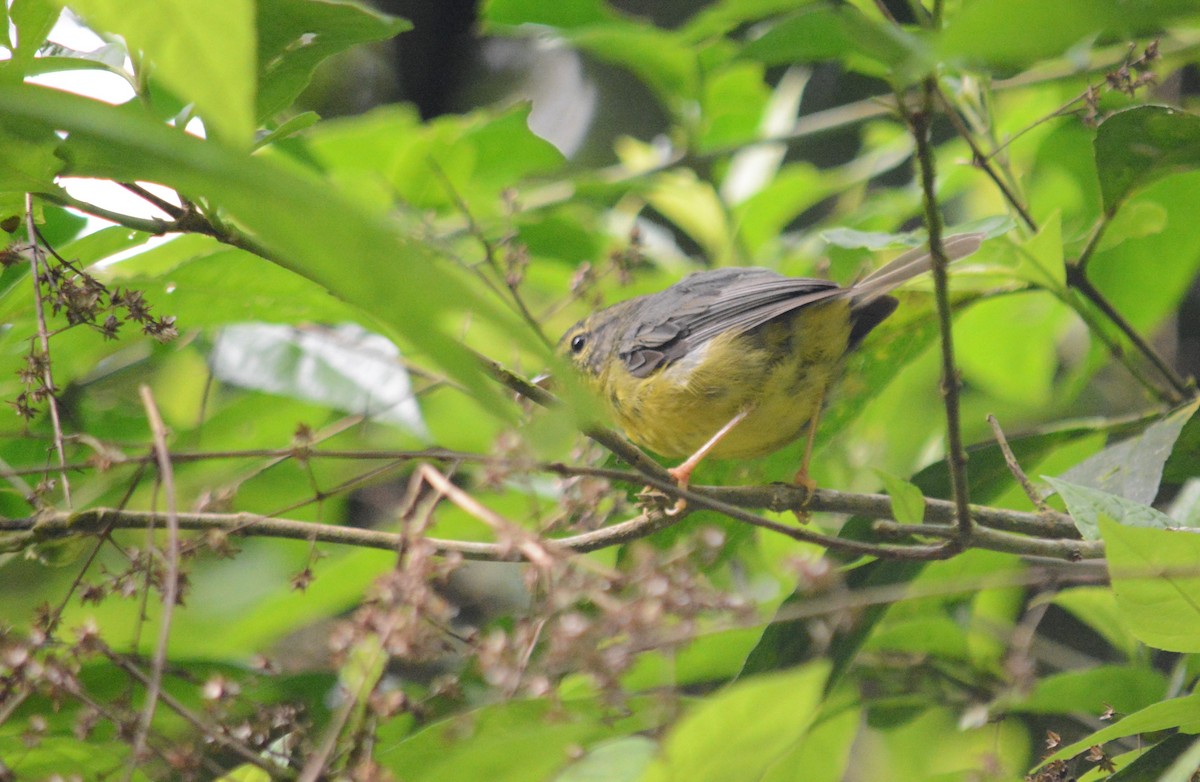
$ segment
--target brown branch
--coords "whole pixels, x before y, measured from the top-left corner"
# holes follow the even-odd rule
[[[778,484],[764,487],[698,487],[684,493],[691,509],[706,508],[792,538],[817,543],[835,550],[893,558],[928,558],[943,547],[881,546],[843,539],[768,520],[745,511],[745,507],[762,507],[780,511],[796,507],[804,496],[802,488]],[[219,530],[231,534],[321,542],[397,551],[404,537],[397,533],[266,517],[249,513],[181,513],[176,517],[180,530]],[[1004,536],[971,540],[974,546],[1033,556],[1058,556],[1072,560],[1080,550],[1073,525],[1064,513],[1051,516],[975,506],[971,510],[979,526],[975,532],[993,531]],[[59,512],[18,519],[0,519],[0,532],[24,535],[24,543],[102,532],[107,529],[147,529],[163,522],[162,514],[149,511],[123,511],[95,508],[73,513]],[[558,550],[584,553],[632,542],[679,523],[687,514],[671,517],[660,511],[646,510],[637,517],[593,531],[542,541]],[[890,520],[891,502],[885,495],[859,495],[818,489],[811,498],[809,509]],[[428,542],[440,554],[453,554],[474,560],[513,561],[522,558],[510,543],[493,543],[430,538]],[[955,505],[947,501],[926,499],[926,525],[901,525],[904,535],[929,534],[939,538],[955,517]],[[585,474],[636,483],[646,482],[645,476],[616,470],[571,468],[565,465],[545,465],[549,471],[570,475]],[[680,494],[670,479],[651,482],[664,492]]]
[[[1066,265],[1067,284],[1098,308],[1154,367],[1170,387],[1163,394],[1161,389],[1154,389],[1170,403],[1176,404],[1191,397],[1194,391],[1138,332],[1092,283],[1088,278],[1083,267],[1077,263]]]
[[[936,89],[936,94],[945,111],[946,115],[958,134],[968,145],[972,153],[972,165],[984,172],[998,189],[1005,200],[1016,212],[1029,229],[1035,233],[1038,229],[1037,224],[1025,205],[1020,200],[991,164],[989,155],[985,154],[975,139],[974,135],[964,122],[939,85]]]
[[[924,82],[922,107],[918,111],[906,112],[916,144],[916,157],[924,204],[924,220],[928,234],[939,326],[942,362],[942,393],[945,405],[947,426],[947,458],[959,536],[957,543],[950,541],[948,545],[965,546],[969,541],[972,531],[967,478],[967,456],[962,439],[959,404],[960,379],[954,355],[952,328],[952,312],[949,300],[947,267],[948,263],[942,241],[942,220],[937,199],[935,159],[931,136],[933,100],[937,87],[935,77],[930,76]]]
[[[987,420],[993,431],[994,436],[1010,472],[1017,481],[1032,504],[1042,513],[1054,513],[1020,466],[1019,462],[1010,447],[1006,437],[998,421],[994,415],[988,413]]]
[[[1029,557],[1041,557],[1066,560],[1074,562],[1089,559],[1098,559],[1104,556],[1103,542],[1059,539],[1054,540],[1031,538],[976,526],[972,531],[970,547]],[[938,524],[913,525],[881,520],[874,523],[873,527],[877,533],[888,536],[907,537],[915,535],[941,538],[949,542],[957,540],[959,533],[957,526]]]

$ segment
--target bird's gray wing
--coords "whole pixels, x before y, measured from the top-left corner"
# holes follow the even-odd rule
[[[786,277],[766,269],[756,268],[730,268],[695,274],[663,292],[646,297],[630,319],[631,324],[618,342],[618,352],[630,373],[637,377],[645,377],[661,367],[670,365],[717,335],[728,332],[743,333],[795,309],[842,294],[847,290],[830,281],[811,278]]]

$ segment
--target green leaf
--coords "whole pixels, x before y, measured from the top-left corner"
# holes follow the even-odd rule
[[[1026,697],[1007,707],[1005,711],[1042,714],[1062,714],[1074,712],[1099,716],[1109,707],[1122,714],[1130,713],[1148,706],[1162,699],[1166,695],[1167,682],[1163,674],[1146,667],[1122,665],[1106,665],[1083,670],[1063,672],[1042,677],[1034,685],[1033,691]]]
[[[867,69],[880,74],[890,67],[893,74],[909,71],[915,73],[929,64],[929,54],[919,39],[893,24],[873,21],[852,6],[843,4],[836,5],[814,4],[776,25],[744,47],[741,56],[757,60],[769,65],[815,62],[836,59],[853,66],[866,61],[872,65]]]
[[[259,123],[269,119],[290,106],[309,83],[317,66],[326,59],[357,44],[388,39],[411,28],[411,24],[400,18],[385,14],[363,5],[325,0],[257,0],[257,48],[258,84],[256,115]]]
[[[1137,641],[1130,633],[1122,618],[1112,591],[1106,587],[1075,587],[1062,590],[1055,594],[1052,602],[1072,614],[1075,618],[1089,627],[1128,659],[1133,660],[1137,654],[1139,646]]]
[[[582,758],[554,778],[554,782],[636,782],[650,763],[657,751],[657,744],[648,738],[637,736],[629,736],[597,744]]]
[[[757,779],[804,737],[816,716],[829,670],[828,665],[815,663],[786,673],[764,675],[743,680],[704,700],[681,719],[664,739],[662,755],[643,776],[643,782],[663,782],[677,780],[725,782],[735,779]]]
[[[255,85],[253,79],[255,56],[254,3],[250,0],[223,0],[219,4],[201,0],[71,0],[70,5],[97,31],[121,34],[132,51],[141,53],[153,66],[155,77],[181,97],[194,103],[209,133],[236,147],[249,147],[256,124],[254,116]]]
[[[0,127],[0,217],[24,213],[24,194],[28,192],[53,193],[60,191],[55,179],[65,163],[55,154],[61,142],[51,134],[47,136],[22,133],[20,128]]]
[[[1065,291],[1066,276],[1061,225],[1061,212],[1057,209],[1043,221],[1037,234],[1030,238],[1018,247],[1019,263],[1016,272],[1018,276],[1050,291]]]
[[[682,169],[657,174],[646,194],[647,201],[659,212],[700,245],[713,264],[719,265],[729,257],[731,236],[728,220],[721,200],[710,184],[701,180],[690,170]]]
[[[1192,733],[1200,728],[1200,693],[1158,702],[1125,717],[1114,724],[1092,733],[1081,740],[1060,748],[1050,756],[1043,759],[1039,768],[1054,760],[1072,758],[1094,745],[1101,745],[1113,740],[1143,733],[1179,728]]]
[[[454,267],[439,261],[426,246],[399,234],[394,225],[341,199],[323,181],[179,132],[144,117],[80,97],[32,86],[0,87],[0,121],[44,124],[69,131],[67,149],[73,172],[125,181],[142,180],[167,184],[194,198],[203,197],[219,204],[275,254],[279,264],[317,283],[371,316],[387,332],[402,335],[483,398],[493,399],[494,390],[484,381],[474,358],[462,347],[458,328],[446,320],[451,313],[469,310],[517,335],[525,330],[476,293],[474,283]],[[509,409],[507,404],[496,403],[491,409]]]
[[[762,782],[839,782],[846,779],[846,771],[849,766],[854,742],[862,723],[862,714],[858,709],[847,708],[831,716],[823,716],[809,731],[806,737],[798,746],[775,763],[762,778]]]
[[[617,16],[603,0],[576,0],[549,3],[538,0],[486,0],[481,9],[481,18],[491,25],[536,25],[568,29],[612,21]]]
[[[1200,535],[1187,531],[1135,528],[1116,523],[1101,515],[1098,523],[1105,543],[1112,586],[1118,605],[1131,632],[1143,642],[1155,648],[1188,653],[1200,651],[1200,569]]]
[[[13,0],[8,11],[8,19],[16,29],[17,35],[16,44],[11,65],[6,63],[0,73],[7,73],[15,80],[19,80],[31,63],[61,14],[60,4],[54,0]],[[8,33],[7,28],[4,34],[7,39]]]
[[[923,522],[925,509],[925,498],[919,488],[914,484],[880,470],[875,470],[882,481],[891,501],[893,515],[896,521],[909,524],[919,524]]]
[[[1055,380],[1060,368],[1058,337],[1076,321],[1072,311],[1047,291],[1034,290],[975,302],[954,323],[955,343],[962,348],[956,352],[964,378],[970,386],[982,389],[997,399],[1029,408],[1044,406],[1051,402],[1055,391]]]
[[[1190,734],[1180,733],[1171,736],[1148,749],[1130,763],[1106,778],[1106,782],[1188,782],[1193,779],[1196,769],[1200,767],[1200,741]]]
[[[1157,178],[1176,172],[1200,167],[1200,117],[1171,108],[1155,106],[1140,106],[1113,115],[1101,123],[1096,135],[1094,150],[1105,211],[1111,216],[1130,194]]]
[[[566,766],[574,749],[615,736],[625,735],[646,727],[646,719],[637,715],[623,720],[609,720],[590,702],[568,702],[556,705],[543,700],[505,702],[470,711],[430,725],[397,744],[379,748],[375,754],[376,760],[399,777],[410,782],[453,780],[488,780],[492,782],[522,782],[547,779]]]
[[[1064,473],[1060,479],[1079,485],[1101,490],[1124,498],[1136,503],[1149,504],[1157,497],[1165,465],[1173,452],[1177,441],[1184,428],[1196,415],[1200,402],[1195,402],[1181,408],[1148,427],[1139,434],[1107,448]]]
[[[598,58],[627,68],[656,92],[668,108],[676,112],[684,108],[684,102],[700,99],[699,65],[696,50],[672,32],[647,25],[621,22],[571,30],[567,36],[569,41]]]
[[[1149,505],[1132,501],[1097,489],[1072,483],[1059,478],[1042,476],[1063,499],[1082,537],[1086,540],[1096,540],[1101,538],[1097,521],[1102,517],[1112,518],[1124,526],[1165,529],[1177,526],[1169,517]]]
[[[1039,0],[977,0],[964,4],[960,12],[949,19],[937,48],[942,57],[989,65],[1023,67],[1043,58],[1060,56],[1076,45],[1089,43],[1103,33],[1120,40],[1151,34],[1176,18],[1194,12],[1196,6],[1189,0],[1130,0],[1118,4],[1102,0],[1056,0],[1050,3]]]

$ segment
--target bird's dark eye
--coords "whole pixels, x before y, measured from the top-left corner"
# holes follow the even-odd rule
[[[581,352],[585,346],[587,341],[584,335],[580,334],[573,337],[570,342],[570,348],[572,352],[577,354]]]

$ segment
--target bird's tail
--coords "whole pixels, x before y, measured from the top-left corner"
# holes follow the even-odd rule
[[[926,247],[918,247],[899,256],[884,266],[868,275],[851,288],[853,305],[856,309],[864,307],[903,283],[932,269],[932,257]],[[984,233],[964,233],[948,237],[943,244],[948,261],[952,262],[970,255],[978,249],[984,237]]]

